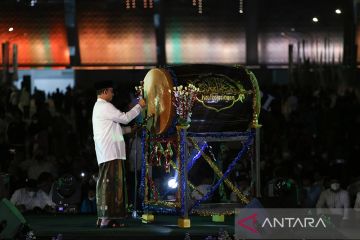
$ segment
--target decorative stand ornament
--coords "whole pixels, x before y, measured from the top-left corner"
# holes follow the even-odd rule
[[[157,150],[156,146],[152,148],[150,149],[152,149],[150,153],[149,161],[149,165],[154,166],[155,164],[155,158]]]
[[[170,163],[173,155],[172,146],[171,148],[171,144],[169,141],[167,144],[167,148],[164,153],[165,155],[165,165],[164,163],[165,171],[166,173],[170,173]]]
[[[172,92],[173,96],[173,102],[172,102],[176,109],[176,113],[178,117],[178,125],[184,126],[189,125],[191,121],[192,109],[192,108],[197,97],[197,93],[199,92],[199,88],[196,88],[194,85],[190,84],[186,87],[184,87],[181,85],[177,87],[174,87]]]
[[[164,154],[164,150],[161,143],[158,143],[156,149],[157,147],[156,156],[156,166],[161,166],[161,159]]]
[[[156,201],[158,200],[158,192],[155,184],[153,180],[149,177],[149,178],[148,182],[149,181],[152,192],[152,198],[155,202]]]

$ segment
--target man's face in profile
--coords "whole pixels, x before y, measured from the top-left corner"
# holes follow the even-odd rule
[[[107,88],[103,93],[106,100],[110,102],[113,98],[114,95],[113,88]]]

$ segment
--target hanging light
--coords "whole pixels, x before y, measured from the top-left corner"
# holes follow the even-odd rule
[[[123,0],[125,1],[126,9],[131,9],[129,8],[135,9],[136,7],[136,0]],[[143,8],[145,9],[149,8],[153,8],[154,2],[154,0],[143,0]]]
[[[243,0],[239,0],[239,12],[240,14],[244,13],[243,4]]]
[[[203,3],[202,5],[203,1],[204,0],[192,0],[192,5],[195,6],[197,5],[198,7],[198,13],[201,14],[203,13]]]

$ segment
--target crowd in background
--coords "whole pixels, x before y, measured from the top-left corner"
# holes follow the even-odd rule
[[[96,98],[95,94],[82,91],[75,91],[69,87],[62,93],[58,89],[54,92],[46,95],[44,91],[35,89],[33,94],[24,86],[19,90],[11,86],[2,86],[1,91],[0,126],[0,148],[2,159],[0,167],[1,172],[8,174],[9,196],[17,189],[27,187],[27,180],[36,180],[39,187],[43,184],[41,176],[46,173],[54,184],[58,179],[64,180],[63,176],[70,175],[73,181],[79,182],[83,186],[82,195],[85,200],[90,190],[94,192],[95,184],[88,184],[92,174],[98,171],[92,136],[91,116],[93,104]],[[53,189],[47,189],[47,194]]]
[[[262,91],[272,95],[274,99],[268,109],[262,111],[260,116],[261,130],[261,181],[263,197],[274,198],[287,198],[293,187],[297,190],[293,206],[315,207],[320,197],[320,194],[336,182],[348,192],[350,206],[354,206],[357,193],[360,192],[360,164],[359,160],[360,146],[358,135],[360,131],[360,97],[358,88],[340,84],[335,88],[324,88],[293,87],[288,85],[271,85],[264,87]],[[33,94],[24,86],[20,89],[4,85],[0,89],[0,147],[2,182],[9,185],[7,197],[11,198],[18,189],[39,189],[48,194],[54,194],[53,190],[63,196],[69,194],[53,187],[60,182],[64,185],[77,183],[78,189],[66,189],[72,194],[77,191],[80,200],[72,202],[81,210],[81,201],[89,208],[93,208],[90,202],[94,199],[94,186],[97,179],[92,175],[98,171],[92,136],[91,118],[93,105],[96,99],[95,92],[91,89],[86,90],[67,88],[65,92],[57,91],[47,94],[43,91],[35,89]],[[236,168],[240,176],[236,180],[239,188],[251,195],[250,187],[251,181],[248,167],[239,164]],[[124,111],[130,100],[123,95],[114,100],[117,107]],[[233,195],[224,197],[236,202]],[[8,181],[4,180],[6,174]],[[287,190],[283,185],[289,186]],[[199,180],[199,185],[204,181]],[[37,180],[35,186],[33,180]]]
[[[261,139],[262,182],[266,189],[264,195],[270,195],[266,191],[270,189],[269,183],[273,183],[278,179],[286,179],[295,184],[302,196],[298,196],[298,204],[308,206],[305,201],[311,201],[310,207],[315,207],[322,191],[330,188],[331,183],[338,181],[343,189],[349,190],[349,206],[354,206],[356,195],[360,190],[359,158],[360,150],[360,143],[358,136],[360,129],[360,93],[357,87],[339,83],[336,87],[315,87],[308,83],[305,87],[271,86],[261,90],[271,93],[275,98],[271,105],[271,111],[262,111],[260,121],[263,125]],[[311,200],[307,198],[316,198]]]

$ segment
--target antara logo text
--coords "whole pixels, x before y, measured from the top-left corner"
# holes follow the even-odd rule
[[[325,229],[327,227],[326,226],[322,218],[317,219],[316,221],[315,218],[305,217],[307,218],[297,218],[287,217],[285,218],[279,218],[281,219],[276,218],[272,218],[272,222],[269,218],[266,218],[262,225],[262,227],[264,227],[268,226],[272,228],[278,227],[285,228],[285,227],[290,228],[300,227],[305,228],[309,227],[312,228],[316,228],[322,225]]]
[[[293,217],[275,218],[277,217],[269,218],[267,217],[260,225],[258,221],[257,220],[257,214],[255,213],[251,215],[237,221],[237,224],[243,228],[253,233],[258,233],[258,232],[257,228],[261,226],[261,228],[269,227],[272,228],[294,228],[298,227],[305,228],[316,228],[321,227],[326,228],[326,224],[322,218],[314,218],[310,217],[298,218]]]

